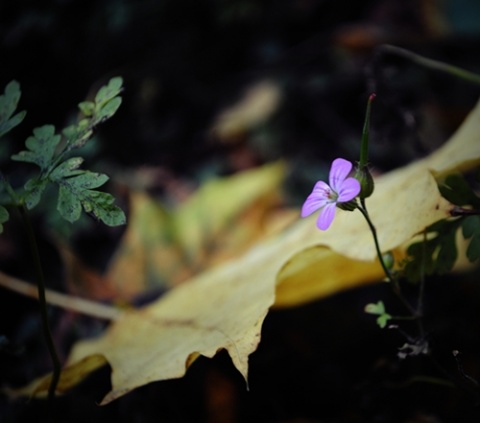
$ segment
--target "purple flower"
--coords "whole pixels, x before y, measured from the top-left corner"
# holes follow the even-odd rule
[[[360,192],[361,187],[359,181],[352,177],[348,177],[353,165],[348,161],[342,158],[338,158],[333,161],[329,176],[329,185],[323,181],[318,181],[315,185],[312,192],[308,197],[302,207],[301,216],[305,217],[310,215],[319,209],[321,211],[317,220],[317,227],[321,230],[325,230],[329,228],[334,218],[337,204],[348,202],[356,197]]]

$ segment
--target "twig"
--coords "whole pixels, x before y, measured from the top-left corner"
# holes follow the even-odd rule
[[[480,85],[480,75],[458,67],[439,61],[430,59],[414,53],[408,50],[388,44],[379,47],[379,51],[383,53],[391,53],[405,58],[421,66],[431,69],[449,74],[478,85]]]
[[[56,292],[52,290],[46,289],[45,294],[46,300],[48,304],[96,318],[106,320],[117,320],[123,312],[115,307],[84,299]],[[32,284],[6,274],[0,270],[0,286],[28,297],[38,299],[38,292],[36,286]]]

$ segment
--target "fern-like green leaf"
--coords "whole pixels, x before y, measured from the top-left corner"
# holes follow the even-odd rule
[[[40,167],[42,171],[47,169],[51,165],[56,148],[61,139],[61,135],[55,135],[55,127],[51,125],[46,125],[33,129],[33,135],[28,138],[25,143],[28,150],[22,151],[17,154],[12,155],[12,160],[34,163]]]
[[[466,239],[470,239],[470,242],[467,248],[466,255],[470,262],[472,262],[480,258],[480,216],[470,216],[465,218],[462,225],[462,229],[463,235]]]
[[[100,88],[95,97],[95,101],[97,108],[97,110],[101,108],[109,101],[120,94],[122,90],[123,79],[120,77],[115,77],[110,79],[107,85]]]
[[[80,157],[72,157],[61,163],[50,173],[50,179],[53,181],[57,181],[60,179],[76,175],[85,172],[78,169],[82,163],[83,163],[84,159]]]
[[[122,102],[122,101],[121,97],[115,97],[103,105],[98,111],[95,116],[96,121],[98,122],[102,122],[108,119],[114,115],[120,106]]]
[[[30,179],[25,185],[26,195],[25,193],[24,197],[25,204],[28,210],[35,208],[34,207],[38,204],[45,189],[49,181],[45,178],[39,179],[41,180],[35,179]]]
[[[103,185],[108,180],[108,176],[94,172],[84,171],[79,174],[71,177],[59,179],[56,181],[60,186],[57,208],[61,215],[68,221],[72,223],[79,219],[81,213],[81,209],[102,221],[109,226],[115,226],[124,224],[126,220],[123,211],[114,204],[114,197],[110,194],[93,190]]]
[[[0,137],[1,137],[23,121],[23,120],[27,112],[22,111],[12,116],[16,109],[21,96],[20,86],[17,81],[12,81],[6,86],[4,94],[0,96]]]

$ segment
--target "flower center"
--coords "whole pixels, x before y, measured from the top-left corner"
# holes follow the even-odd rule
[[[328,189],[326,193],[328,199],[332,202],[336,202],[338,198],[338,194],[334,191],[332,189]]]

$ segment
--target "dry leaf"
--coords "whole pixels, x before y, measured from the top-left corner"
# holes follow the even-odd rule
[[[268,80],[264,80],[256,83],[247,90],[240,101],[220,114],[213,126],[212,131],[214,135],[224,142],[230,142],[235,141],[238,136],[244,133],[268,119],[277,109],[281,101],[282,94],[278,84]]]
[[[251,249],[242,257],[209,270],[174,289],[149,307],[130,313],[112,325],[103,336],[95,340],[78,342],[71,353],[70,362],[72,366],[91,356],[103,355],[112,367],[112,391],[107,394],[102,403],[107,403],[137,387],[153,381],[181,377],[197,354],[211,357],[221,348],[227,349],[236,368],[247,378],[248,357],[256,348],[259,341],[262,322],[274,300],[275,286],[279,283],[277,305],[293,305],[377,279],[378,272],[372,238],[367,225],[358,212],[339,212],[331,228],[325,232],[316,231],[314,218],[299,220],[281,235],[263,242]],[[382,250],[396,250],[426,226],[447,215],[449,205],[440,195],[430,169],[441,175],[456,169],[466,169],[480,163],[480,106],[477,106],[451,141],[430,157],[377,179],[376,191],[368,203],[371,216],[378,230]],[[301,295],[296,295],[303,284],[309,284]],[[348,270],[351,266],[355,269],[353,273]]]
[[[129,299],[149,288],[169,288],[187,279],[213,263],[219,263],[244,251],[265,234],[265,222],[272,209],[278,204],[280,187],[285,176],[285,165],[279,162],[228,177],[209,181],[190,198],[171,212],[144,192],[131,192],[131,210],[128,226],[107,271],[106,280],[114,281],[117,298]]]
[[[100,355],[89,355],[75,364],[74,366],[67,366],[62,370],[61,377],[57,386],[56,393],[59,394],[63,394],[70,390],[71,388],[84,380],[93,372],[103,366],[107,363],[104,357]],[[36,396],[44,399],[47,395],[51,380],[51,375],[41,377],[33,381],[28,385],[20,389],[13,389],[6,387],[2,387],[2,391],[11,398],[14,399],[24,396]]]
[[[214,269],[178,286],[152,305],[137,311],[127,312],[115,321],[102,337],[77,343],[69,356],[69,372],[84,374],[88,356],[103,356],[112,367],[112,389],[101,403],[106,404],[133,389],[154,381],[182,377],[189,365],[200,355],[212,358],[220,348],[227,350],[235,366],[247,380],[248,357],[256,349],[260,339],[261,325],[274,300],[275,290],[274,283],[253,283],[249,277],[252,269],[262,269],[261,256],[253,252],[245,256],[241,266],[234,262]],[[48,385],[43,378],[41,386],[33,384],[20,392],[25,395],[43,395]],[[62,379],[62,388],[67,382]],[[77,382],[71,378],[72,386]]]
[[[301,251],[286,262],[277,277],[277,284],[275,307],[295,306],[319,298],[323,298],[341,291],[358,286],[370,281],[381,280],[384,276],[383,270],[377,259],[374,263],[363,261],[355,260],[339,254],[324,246],[314,246]]]

